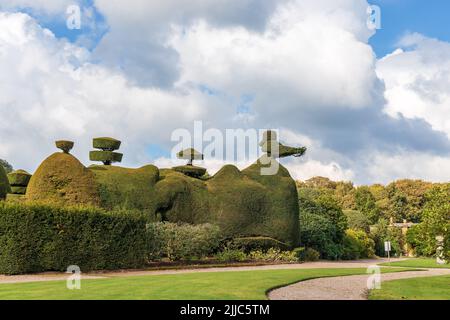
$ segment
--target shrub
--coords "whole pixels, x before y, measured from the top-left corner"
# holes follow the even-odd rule
[[[311,248],[307,248],[304,252],[304,256],[303,260],[306,261],[311,261],[309,262],[318,261],[320,258],[320,253],[317,251]]]
[[[250,260],[256,261],[273,262],[294,262],[298,261],[296,254],[292,251],[282,251],[279,249],[271,248],[266,251],[266,252],[259,250],[254,251],[250,252],[248,256]]]
[[[62,140],[60,140],[55,142],[56,147],[61,150],[65,153],[69,153],[72,149],[74,146],[74,142],[70,141]]]
[[[311,248],[299,247],[300,248],[296,248],[292,251],[298,261],[304,261],[302,262],[313,261],[318,261],[320,258],[320,254],[318,251]]]
[[[261,251],[266,252],[270,249],[274,248],[275,249],[285,250],[289,247],[285,243],[269,237],[245,237],[243,238],[235,238],[229,243],[229,247],[235,249],[239,249],[247,253],[258,250]]]
[[[16,274],[49,271],[65,271],[69,265],[78,265],[83,272],[91,270],[129,268],[143,267],[146,262],[147,244],[145,228],[147,222],[139,217],[126,216],[112,213],[107,214],[102,210],[97,209],[69,208],[60,208],[52,206],[16,204],[2,203],[0,207],[0,273],[11,274]]]
[[[210,224],[196,225],[165,223],[151,223],[147,225],[147,231],[149,246],[149,258],[155,260],[166,256],[170,261],[199,259],[207,256],[216,251],[220,244],[221,236],[219,228]]]
[[[248,260],[248,258],[246,254],[242,250],[232,249],[226,248],[225,250],[218,253],[215,256],[218,261],[225,262],[240,262]]]
[[[354,230],[350,229],[346,231],[346,235],[344,238],[344,243],[342,259],[349,260],[374,257],[375,252],[375,244],[373,240],[369,238],[367,234],[363,231],[359,230]]]

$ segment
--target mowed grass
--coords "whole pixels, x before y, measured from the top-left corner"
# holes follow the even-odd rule
[[[383,282],[381,290],[371,290],[369,297],[370,300],[450,300],[450,275],[444,276],[417,278],[406,279],[384,282]]]
[[[379,264],[382,266],[388,266],[418,268],[445,268],[450,269],[450,264],[446,264],[442,265],[436,263],[436,259],[430,258],[414,258],[416,259],[411,259],[402,261],[387,263]]]
[[[57,300],[111,300],[115,299],[152,300],[215,300],[219,299],[234,300],[262,300],[267,299],[266,292],[273,288],[287,285],[312,278],[365,274],[367,270],[360,268],[353,268],[349,269],[308,269],[286,270],[266,270],[248,271],[197,273],[170,275],[158,275],[123,277],[115,277],[104,279],[81,280],[81,290],[67,290],[65,281],[56,281],[8,284],[0,284],[0,299],[4,300],[27,299],[38,300],[42,299]],[[396,269],[383,268],[381,272],[394,272],[403,271],[409,269]]]

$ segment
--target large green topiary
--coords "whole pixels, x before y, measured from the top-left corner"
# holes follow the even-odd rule
[[[23,187],[27,187],[29,182],[31,178],[31,174],[30,174],[24,170],[17,170],[8,174],[8,179],[11,186]]]
[[[155,210],[156,197],[155,190],[155,185],[159,179],[159,169],[152,165],[145,166],[138,169],[133,169],[111,166],[99,166],[95,165],[88,168],[94,175],[95,180],[97,184],[102,207],[110,209],[116,208],[137,209],[146,211],[149,214],[154,214]]]
[[[48,203],[54,203],[60,205],[100,205],[100,200],[98,190],[93,173],[82,165],[74,156],[64,153],[55,153],[49,157],[41,164],[32,177],[29,183],[27,191],[27,200]]]
[[[10,186],[5,170],[1,164],[0,167],[0,200],[4,200],[5,199],[7,194],[11,192]]]
[[[258,162],[241,172],[235,166],[229,165],[225,166],[213,177],[205,182],[170,170],[161,170],[162,180],[156,184],[156,191],[159,199],[157,209],[158,214],[165,220],[172,222],[184,222],[196,224],[205,223],[218,224],[225,236],[230,238],[239,237],[266,236],[284,242],[291,246],[296,246],[299,241],[298,196],[294,180],[290,176],[287,170],[280,165],[278,173],[272,176],[261,176],[262,165]]]
[[[121,141],[112,138],[104,137],[101,138],[93,138],[93,148],[103,150],[101,151],[91,151],[89,157],[91,161],[97,161],[102,162],[106,165],[110,165],[113,163],[122,161],[123,154],[114,151],[120,149]]]

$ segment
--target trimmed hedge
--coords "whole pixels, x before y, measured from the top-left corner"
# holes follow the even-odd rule
[[[105,137],[101,137],[99,138],[94,138],[93,141],[93,148],[102,150],[107,151],[112,151],[120,149],[121,141],[117,140],[113,138]]]
[[[138,217],[116,214],[106,214],[103,210],[95,209],[72,209],[49,206],[0,203],[0,273],[9,274],[17,274],[50,271],[65,271],[69,265],[78,265],[84,273],[90,270],[132,268],[142,267],[146,264],[147,249],[146,220]]]

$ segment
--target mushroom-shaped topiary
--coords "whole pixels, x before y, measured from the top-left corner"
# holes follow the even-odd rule
[[[120,149],[121,141],[111,138],[105,137],[100,138],[93,138],[93,148],[103,150],[101,151],[90,151],[90,161],[99,161],[104,163],[104,165],[110,165],[113,163],[122,161],[123,155],[122,153],[114,152],[114,151]]]
[[[188,160],[188,165],[192,166],[193,160],[202,160],[204,159],[204,155],[192,148],[188,148],[178,153],[177,156],[179,159],[183,159]]]
[[[22,195],[26,193],[26,190],[32,175],[27,172],[24,170],[17,170],[8,174],[8,179],[11,186],[11,193],[14,194],[18,194]]]
[[[179,159],[183,159],[188,160],[188,161],[187,165],[183,166],[174,167],[173,169],[186,175],[192,177],[197,178],[201,177],[206,173],[206,169],[201,167],[193,166],[193,161],[196,160],[202,160],[204,159],[204,155],[192,148],[188,148],[178,153],[177,156]]]
[[[63,152],[67,154],[70,153],[70,152],[74,146],[74,142],[65,140],[59,140],[55,142],[55,144],[57,148],[62,150]]]
[[[274,158],[282,158],[290,156],[299,157],[303,156],[307,149],[304,147],[292,147],[286,146],[282,144],[277,141],[277,132],[270,130],[263,133],[263,139],[260,143],[263,152],[267,153],[268,156]]]

